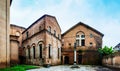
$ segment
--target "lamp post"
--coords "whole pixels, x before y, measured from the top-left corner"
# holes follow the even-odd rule
[[[79,67],[76,63],[76,43],[74,43],[74,63],[72,67],[70,68],[79,68]]]

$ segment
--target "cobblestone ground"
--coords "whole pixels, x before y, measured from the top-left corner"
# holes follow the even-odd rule
[[[42,67],[38,69],[34,69],[28,70],[26,71],[113,71],[111,69],[104,67],[100,66],[96,66],[84,65],[79,65],[80,68],[71,68],[71,65],[67,66],[69,65],[62,65],[58,66],[54,66],[47,68]]]

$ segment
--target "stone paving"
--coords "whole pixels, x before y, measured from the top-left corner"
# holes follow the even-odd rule
[[[80,68],[71,68],[72,65],[60,65],[58,66],[52,66],[48,68],[46,68],[42,67],[38,69],[34,69],[28,70],[26,71],[113,71],[111,69],[104,67],[100,66],[96,66],[84,65],[79,65]]]

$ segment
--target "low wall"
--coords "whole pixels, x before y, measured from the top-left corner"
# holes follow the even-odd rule
[[[106,66],[113,67],[120,68],[120,52],[117,52],[111,55],[105,56],[104,55],[102,62],[102,64]]]

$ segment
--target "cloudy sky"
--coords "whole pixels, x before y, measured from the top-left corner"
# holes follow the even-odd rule
[[[119,43],[120,43],[120,0],[13,0],[10,10],[10,23],[25,27],[27,28],[30,25],[36,20],[42,16],[42,15],[47,14],[51,15],[56,17],[58,22],[59,23],[62,30],[62,34],[64,32],[71,27],[81,21],[82,22],[96,29],[104,34],[103,42],[103,46],[107,45],[108,46],[113,46],[113,47]]]

